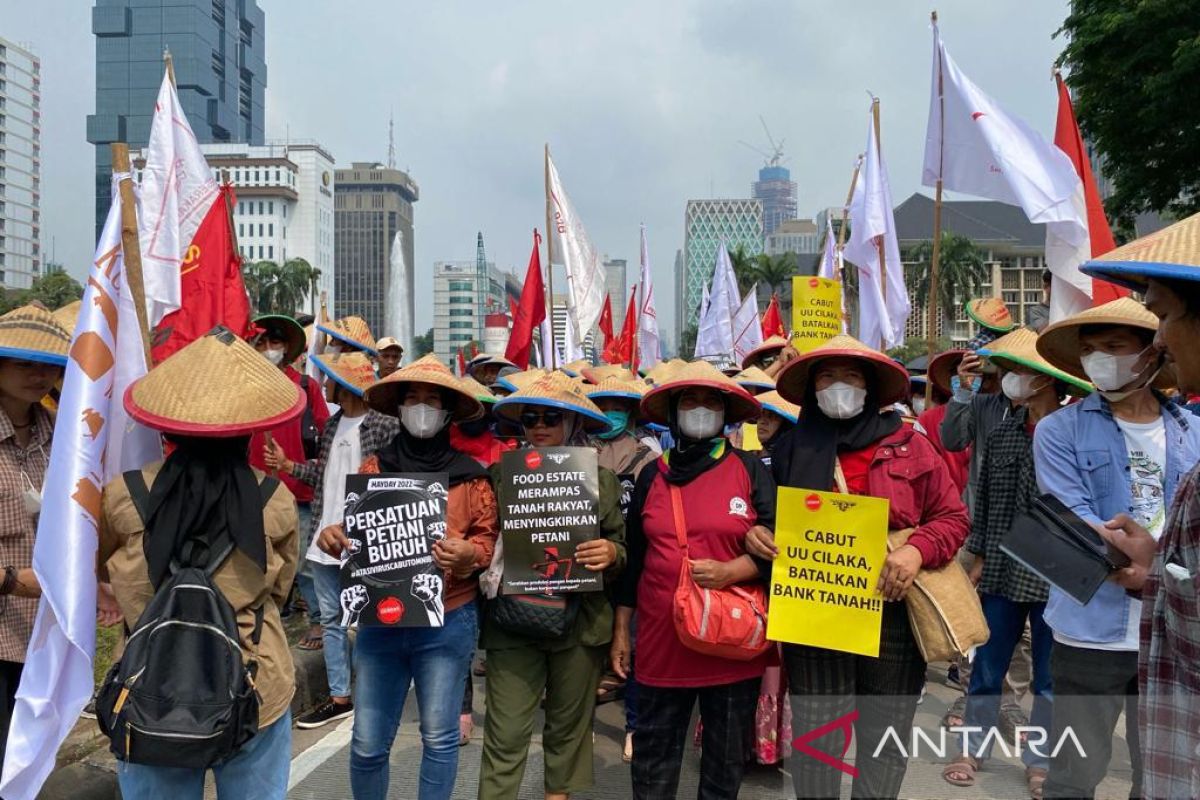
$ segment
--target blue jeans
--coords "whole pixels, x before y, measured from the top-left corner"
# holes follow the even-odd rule
[[[998,595],[983,593],[981,597],[983,612],[990,630],[989,641],[976,650],[967,697],[964,728],[982,727],[983,733],[964,734],[970,754],[979,759],[988,758],[992,742],[988,737],[998,724],[1003,684],[1015,649],[1023,634],[1027,618],[1030,626],[1033,669],[1031,687],[1034,697],[1030,726],[1045,732],[1045,742],[1038,744],[1041,734],[1035,731],[1030,734],[1030,741],[1040,753],[1029,747],[1022,748],[1022,761],[1028,767],[1047,769],[1050,751],[1056,746],[1052,736],[1052,687],[1050,671],[1050,654],[1053,643],[1052,631],[1042,617],[1047,603],[1019,603]],[[1012,749],[1013,743],[1007,742],[1008,749]]]
[[[337,698],[350,697],[351,665],[351,647],[346,628],[340,625],[342,610],[340,606],[340,566],[306,561],[319,602],[320,618],[324,638],[323,649],[330,695]]]
[[[355,800],[385,800],[388,792],[390,751],[398,728],[410,684],[415,686],[419,711],[419,727],[423,745],[419,779],[418,800],[448,800],[453,792],[459,755],[458,722],[462,704],[464,684],[477,638],[478,623],[475,601],[446,614],[443,628],[388,628],[365,626],[359,629],[354,653],[357,678],[354,697],[355,709],[350,760],[350,783]]]
[[[299,520],[299,561],[297,566],[296,581],[298,591],[308,606],[307,614],[309,625],[317,625],[320,621],[319,601],[311,572],[311,564],[305,556],[314,534],[312,530],[313,520],[313,510],[310,503],[297,503],[297,508]]]
[[[218,800],[243,800],[248,797],[257,800],[284,800],[287,794],[291,755],[291,716],[289,710],[279,719],[262,729],[228,761],[213,768]],[[202,800],[204,793],[205,769],[152,766],[117,761],[117,772],[122,797],[126,800]]]

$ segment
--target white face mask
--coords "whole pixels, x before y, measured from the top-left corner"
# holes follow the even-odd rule
[[[421,439],[431,438],[445,426],[450,416],[448,411],[436,408],[424,403],[401,406],[400,411],[401,422],[407,431],[416,438]]]
[[[1002,378],[1002,392],[1011,400],[1018,403],[1026,401],[1038,392],[1044,384],[1038,382],[1042,382],[1045,376],[1033,375],[1025,375],[1009,372]]]
[[[920,415],[926,408],[925,398],[922,396],[914,396],[912,407],[915,414]]]
[[[862,412],[867,394],[866,389],[853,386],[844,382],[838,381],[825,388],[816,392],[816,397],[819,409],[830,419],[851,419]]]
[[[682,434],[693,439],[705,439],[714,437],[720,433],[724,424],[724,409],[715,410],[702,406],[679,411],[679,427]]]
[[[274,366],[279,366],[283,363],[285,352],[283,349],[267,349],[263,354]]]
[[[1084,371],[1098,390],[1112,392],[1120,389],[1136,380],[1146,370],[1135,371],[1135,366],[1149,348],[1135,354],[1116,355],[1100,351],[1095,351],[1081,358],[1081,363]]]

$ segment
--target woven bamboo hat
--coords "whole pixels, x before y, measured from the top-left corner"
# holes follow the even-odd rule
[[[549,373],[549,370],[541,368],[532,368],[497,377],[496,385],[511,393],[519,391],[535,382]]]
[[[364,392],[364,399],[371,408],[391,416],[397,416],[409,384],[416,383],[432,384],[444,390],[444,400],[454,422],[470,421],[481,416],[484,410],[480,401],[474,396],[474,392],[453,375],[448,367],[435,355],[431,353],[375,382]]]
[[[577,379],[556,371],[542,376],[537,380],[509,396],[498,400],[494,407],[494,414],[512,422],[517,422],[525,406],[539,406],[559,409],[576,413],[585,430],[589,432],[603,431],[609,428],[611,423],[601,410],[589,399],[585,391],[586,385]]]
[[[653,422],[664,425],[669,424],[670,410],[673,397],[688,388],[698,387],[714,389],[724,397],[726,405],[725,424],[734,424],[756,417],[760,410],[759,404],[751,394],[732,379],[724,375],[712,364],[702,361],[688,362],[671,372],[662,383],[650,390],[642,401],[642,415]]]
[[[754,348],[743,358],[742,363],[743,368],[755,363],[758,359],[781,351],[784,347],[788,346],[788,340],[784,337],[775,335],[764,340],[762,344]]]
[[[0,357],[53,364],[65,367],[71,342],[71,332],[63,328],[45,308],[35,305],[27,305],[11,311],[0,317]]]
[[[204,437],[235,437],[273,428],[301,414],[307,397],[293,381],[227,328],[218,327],[174,353],[128,387],[124,397],[125,408],[133,419],[157,430],[181,435]]]
[[[791,402],[802,404],[812,369],[819,362],[825,359],[837,357],[851,358],[864,362],[873,372],[878,405],[882,407],[901,400],[909,393],[909,376],[905,368],[881,352],[874,349],[846,334],[838,334],[821,345],[794,358],[777,376],[776,388],[783,397]]]
[[[991,342],[986,348],[980,349],[978,353],[1004,369],[1011,369],[1013,365],[1020,365],[1053,377],[1066,383],[1070,393],[1081,396],[1090,393],[1093,387],[1090,383],[1055,367],[1039,354],[1037,346],[1038,334],[1031,328],[1021,327]]]
[[[1050,325],[1043,330],[1036,343],[1038,353],[1050,364],[1085,381],[1087,377],[1082,367],[1080,356],[1079,332],[1086,325],[1116,325],[1156,332],[1159,326],[1159,319],[1141,303],[1129,297],[1122,298],[1088,309]],[[1167,388],[1176,384],[1173,370],[1162,369],[1153,384],[1160,388]]]
[[[492,391],[471,376],[464,376],[459,378],[460,383],[470,391],[474,397],[482,403],[488,405],[494,404],[498,399]]]
[[[558,368],[571,377],[578,377],[584,369],[592,366],[588,359],[578,359]]]
[[[317,329],[334,338],[355,348],[363,350],[372,355],[377,355],[375,340],[367,324],[360,316],[348,316],[323,324],[317,324]]]
[[[959,364],[970,351],[962,349],[954,349],[939,353],[929,363],[927,375],[934,385],[948,394],[952,393],[951,380],[956,371]]]
[[[359,350],[343,353],[327,353],[314,356],[314,363],[323,374],[361,398],[367,389],[377,380],[374,364]]]
[[[794,424],[798,421],[801,407],[785,399],[777,391],[773,390],[761,394],[756,397],[764,410],[768,410],[780,416]]]
[[[82,304],[79,299],[61,307],[52,312],[53,317],[68,333],[73,335],[79,316]]]
[[[253,342],[261,332],[274,333],[285,340],[287,344],[283,364],[287,365],[293,363],[305,352],[307,344],[307,337],[303,328],[294,318],[284,315],[271,314],[255,317],[252,321],[253,326],[261,330],[248,337],[249,341]]]
[[[734,381],[752,394],[756,395],[762,392],[773,390],[776,384],[775,380],[768,375],[760,367],[752,366],[742,370],[733,376]]]
[[[649,388],[642,382],[631,378],[623,378],[610,376],[593,385],[586,385],[585,392],[592,401],[604,398],[613,398],[631,401],[636,404],[640,402]],[[628,370],[624,372],[629,375]]]
[[[677,371],[689,362],[679,358],[675,358],[667,361],[661,361],[648,370],[645,377],[649,384],[654,385],[659,385],[666,381]]]
[[[628,368],[620,364],[607,364],[594,367],[586,367],[581,370],[582,377],[588,382],[594,384],[599,384],[605,379],[611,377],[625,380],[634,378],[633,372]]]
[[[1200,282],[1200,214],[1195,214],[1158,231],[1135,240],[1084,263],[1081,268],[1086,274],[1143,292],[1149,278],[1158,278]]]
[[[966,313],[979,325],[989,330],[1000,333],[1005,333],[1012,330],[1015,324],[1006,305],[1000,298],[989,297],[970,300],[965,305]]]

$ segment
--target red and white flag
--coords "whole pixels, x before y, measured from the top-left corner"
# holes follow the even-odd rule
[[[648,368],[658,363],[661,359],[660,337],[658,329],[653,286],[645,227],[643,224],[641,230],[640,282],[639,286],[640,300],[638,319],[638,362]]]
[[[569,318],[573,333],[573,341],[581,343],[598,319],[605,295],[605,267],[562,183],[547,148],[545,156],[545,164],[547,179],[547,204],[554,224],[548,234],[552,243],[553,262],[564,265],[567,279]],[[548,269],[552,269],[554,264],[548,264]]]

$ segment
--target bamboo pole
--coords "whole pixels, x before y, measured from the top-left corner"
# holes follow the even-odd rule
[[[151,366],[151,342],[137,224],[136,207],[130,167],[129,149],[126,143],[112,143],[110,147],[114,174],[124,175],[119,182],[118,196],[121,208],[121,235],[124,270],[133,300],[143,345],[147,368]]]
[[[163,56],[166,72],[173,87],[177,86],[175,73],[173,63],[173,59],[168,48],[164,47]]]
[[[880,285],[883,298],[886,304],[887,296],[887,270],[885,241],[883,236],[877,236],[874,241],[878,253],[880,268]],[[872,104],[872,113],[876,151],[877,164],[882,163],[880,132],[880,99],[875,97]]]
[[[842,284],[843,310],[843,322],[845,330],[849,333],[852,321],[847,307],[844,301],[846,292],[845,290],[844,271],[841,267],[846,234],[848,227],[848,218],[849,208],[861,169],[864,156],[859,153],[853,172],[845,203],[843,207],[842,220],[838,233],[835,251],[838,279]]]
[[[557,367],[557,353],[555,340],[554,323],[553,256],[552,244],[554,235],[553,205],[550,180],[550,156],[547,142],[544,148],[544,169],[546,204],[546,235],[548,303],[547,316],[550,322],[549,328],[550,340],[548,347],[548,354],[543,352],[544,360],[549,360],[551,369]],[[547,345],[543,341],[543,350],[547,350]],[[571,324],[568,318],[567,325]]]
[[[927,363],[932,361],[935,354],[937,337],[936,328],[938,305],[938,280],[942,227],[942,207],[944,156],[944,82],[940,46],[936,54],[938,82],[937,86],[939,110],[939,161],[938,176],[935,187],[934,214],[934,226],[930,270],[930,278],[927,296]],[[926,406],[932,405],[933,386],[932,381],[926,380]],[[938,17],[936,10],[931,13],[931,22],[936,30]]]

